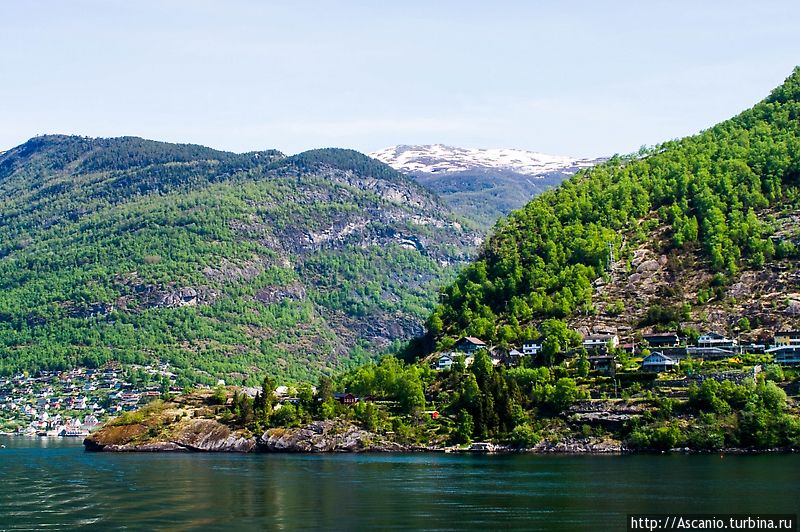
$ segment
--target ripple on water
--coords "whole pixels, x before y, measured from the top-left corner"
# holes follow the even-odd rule
[[[424,455],[355,455],[315,456],[293,455],[134,454],[124,455],[83,453],[80,446],[32,440],[27,445],[21,438],[4,441],[8,448],[0,451],[0,529],[73,529],[78,527],[186,530],[219,529],[391,529],[422,528],[434,530],[473,529],[586,529],[590,524],[603,529],[619,529],[626,513],[657,510],[667,501],[672,511],[691,511],[703,502],[710,511],[722,511],[727,501],[739,501],[737,511],[796,513],[798,509],[796,478],[800,456],[730,457],[723,462],[704,455],[672,460],[659,456],[633,457],[567,457]]]

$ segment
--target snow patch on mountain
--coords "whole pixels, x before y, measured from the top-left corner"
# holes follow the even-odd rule
[[[529,151],[513,149],[481,149],[453,147],[441,144],[431,145],[401,145],[393,146],[371,153],[370,156],[381,161],[398,170],[409,173],[428,173],[459,172],[475,170],[504,170],[526,175],[534,176],[567,169],[574,171],[597,164],[597,159],[581,159],[563,156],[558,156]]]

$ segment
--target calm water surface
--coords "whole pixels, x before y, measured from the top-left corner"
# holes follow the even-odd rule
[[[483,530],[512,529],[539,530],[624,530],[626,513],[663,512],[800,513],[800,455],[726,456],[527,456],[515,455],[481,456],[432,454],[377,455],[86,454],[78,441],[38,438],[0,437],[0,502],[0,530],[32,529],[163,530],[292,530],[303,529],[350,530],[384,529]]]

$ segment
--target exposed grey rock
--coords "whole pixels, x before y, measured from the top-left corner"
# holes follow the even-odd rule
[[[646,260],[640,264],[637,268],[637,273],[639,273],[651,271],[655,271],[659,269],[661,265],[660,265],[659,261],[655,260]]]
[[[328,420],[313,422],[305,427],[285,429],[270,429],[257,439],[258,450],[266,452],[362,452],[366,451],[379,452],[404,451],[410,448],[389,440],[385,437],[362,429],[342,420]]]
[[[255,292],[255,299],[260,302],[266,305],[278,303],[284,300],[302,300],[306,298],[306,291],[302,284],[298,283],[294,283],[286,286],[271,286],[260,289]]]

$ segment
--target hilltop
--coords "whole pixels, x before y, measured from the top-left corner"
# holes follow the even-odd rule
[[[473,221],[480,227],[488,229],[501,217],[522,206],[535,196],[557,185],[580,170],[601,162],[606,159],[583,159],[512,149],[483,149],[461,148],[436,144],[415,146],[403,145],[393,146],[371,153],[371,156],[412,177],[419,183],[440,195],[455,211]]]
[[[800,187],[800,69],[796,71],[766,99],[745,112],[696,135],[664,144],[626,157],[618,157],[581,172],[500,221],[477,258],[444,292],[440,304],[428,323],[431,335],[443,348],[465,334],[502,344],[519,344],[523,339],[539,337],[538,327],[544,320],[556,318],[585,333],[596,327],[628,330],[631,337],[641,331],[686,329],[717,330],[759,337],[780,328],[797,328],[800,297],[797,292],[800,227],[796,214]]]
[[[52,135],[35,138],[0,155],[0,373],[101,365],[109,360],[143,364],[161,360],[179,369],[182,382],[253,381],[265,373],[292,379],[309,378],[354,364],[422,332],[423,320],[433,307],[438,286],[452,278],[456,268],[467,261],[482,235],[469,229],[432,193],[380,162],[352,150],[322,149],[287,157],[275,150],[236,154],[194,145],[164,143],[132,137],[105,139]]]

